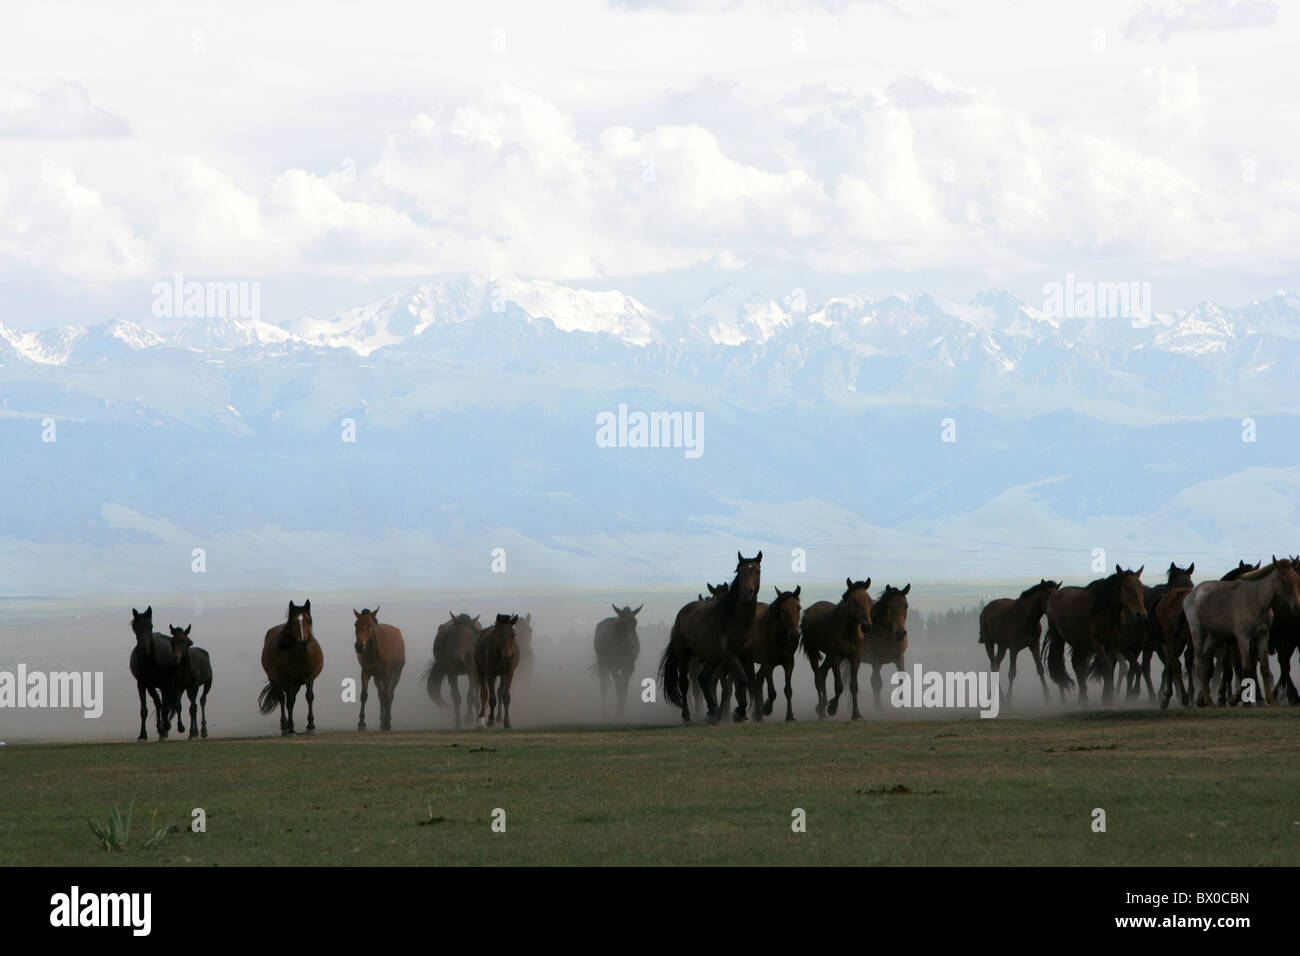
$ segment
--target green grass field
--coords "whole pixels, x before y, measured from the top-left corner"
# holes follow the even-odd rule
[[[5,865],[464,864],[854,864],[1042,864],[1295,865],[1300,856],[1300,709],[1200,712],[1090,712],[1023,720],[811,722],[709,726],[323,735],[294,738],[11,746],[0,751],[0,862]],[[134,825],[124,851],[105,852],[87,824],[134,802]],[[143,845],[149,834],[171,823],[184,831],[196,806],[206,811],[207,833],[176,832],[151,849]],[[791,832],[792,809],[806,810],[806,833]],[[1106,810],[1106,833],[1092,832],[1092,810]],[[505,810],[506,831],[492,832],[494,809]]]

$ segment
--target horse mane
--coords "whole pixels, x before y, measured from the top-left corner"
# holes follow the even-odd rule
[[[1259,580],[1266,577],[1275,570],[1275,564],[1271,563],[1249,572],[1242,573],[1236,580],[1251,581]]]
[[[1057,582],[1040,580],[1040,582],[1024,590],[1019,596],[1018,600],[1024,600],[1032,597],[1041,591],[1053,586],[1059,586]]]
[[[870,613],[873,627],[879,617],[883,617],[888,604],[897,597],[903,595],[902,589],[895,588],[888,584],[877,600],[873,603]]]
[[[786,602],[791,599],[797,599],[794,591],[781,591],[769,607],[769,612],[774,614]]]
[[[1112,604],[1118,604],[1122,574],[1118,571],[1106,577],[1095,580],[1085,587],[1085,591],[1090,597],[1089,608],[1091,613],[1100,614],[1106,611]]]
[[[841,601],[847,600],[850,594],[857,590],[869,590],[869,579],[862,581],[854,581],[846,590],[842,596]]]

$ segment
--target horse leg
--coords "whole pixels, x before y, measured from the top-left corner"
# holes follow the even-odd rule
[[[1078,650],[1071,650],[1071,664],[1076,676],[1079,698],[1078,702],[1081,707],[1086,706],[1088,701],[1087,692],[1087,667],[1088,661],[1086,652]]]
[[[1017,661],[1019,649],[1009,649],[1009,664],[1008,683],[1006,697],[1006,702],[1009,707],[1012,701],[1013,688],[1015,679],[1017,674]]]
[[[197,687],[188,690],[190,705],[189,710],[191,722],[189,733],[189,739],[194,739],[198,736],[197,717],[198,710],[197,695]]]
[[[294,718],[293,713],[299,688],[295,686],[287,690],[285,694],[287,711],[287,728],[284,733],[285,736],[292,735],[296,733],[294,725]]]
[[[784,684],[784,694],[787,706],[786,709],[786,721],[795,721],[792,706],[792,685],[791,681],[793,666],[793,661],[788,661],[783,666],[785,679]]]
[[[631,676],[631,670],[619,672],[614,672],[611,679],[614,686],[616,697],[616,719],[620,720],[624,717],[628,687]]]
[[[1102,700],[1103,704],[1110,704],[1115,700],[1117,686],[1124,681],[1124,674],[1120,675],[1118,681],[1115,674],[1116,664],[1104,651],[1098,651],[1097,655],[1103,661],[1103,685]],[[1119,661],[1121,668],[1128,663],[1127,658],[1123,658]]]
[[[307,682],[305,693],[305,697],[308,709],[306,731],[311,734],[316,728],[314,717],[314,679]],[[291,712],[291,724],[292,722],[292,710]]]
[[[487,724],[488,728],[495,726],[497,702],[498,698],[497,691],[497,685],[498,681],[494,675],[489,675],[487,683],[487,690],[489,697],[489,706]]]
[[[1196,684],[1197,695],[1196,700],[1197,706],[1216,706],[1210,683],[1213,662],[1208,649],[1203,647],[1203,641],[1198,640],[1195,652]]]
[[[762,666],[759,670],[759,681],[766,684],[766,697],[763,703],[763,714],[771,715],[776,696],[776,692],[773,678],[776,664]]]
[[[357,729],[364,732],[367,728],[365,718],[365,709],[368,698],[368,689],[371,675],[363,669],[362,674],[362,685],[360,699],[360,711]]]
[[[697,677],[697,683],[702,693],[707,710],[707,718],[710,723],[716,723],[720,720],[717,708],[718,702],[714,696],[712,687],[714,674],[717,668],[717,662],[704,663]]]
[[[679,659],[677,676],[682,713],[682,718],[685,723],[690,723],[691,719],[688,704],[690,697],[689,657],[683,655]],[[673,675],[668,675],[670,680]],[[697,701],[697,710],[699,709]]]
[[[186,690],[185,688],[177,687],[174,692],[174,702],[170,704],[168,709],[169,715],[174,710],[176,717],[176,729],[178,733],[184,733],[185,729],[182,718],[183,714],[183,706]]]
[[[813,665],[814,676],[817,698],[816,712],[819,720],[824,720],[826,716],[827,705],[827,696],[825,682],[828,657],[825,663]]]
[[[872,670],[871,685],[873,694],[874,706],[875,710],[883,710],[883,702],[881,694],[883,683],[883,679],[881,671],[883,665],[872,662]],[[857,677],[855,667],[851,674],[855,685]]]
[[[150,687],[148,691],[155,707],[155,722],[157,734],[160,739],[165,739],[169,736],[170,726],[170,715],[171,703],[165,691],[161,692],[156,688]]]
[[[456,730],[461,729],[461,697],[459,687],[459,676],[453,671],[448,674],[449,689],[453,704],[454,720],[454,726]]]
[[[286,704],[287,699],[287,695],[282,691],[279,697],[281,716],[281,727],[282,735],[287,735],[289,725],[288,718],[288,712]]]
[[[1252,659],[1250,670],[1251,676],[1255,675],[1255,661],[1257,661],[1260,673],[1260,683],[1265,701],[1270,707],[1278,705],[1269,659],[1268,645],[1269,641],[1269,627],[1263,627],[1256,633],[1251,650]]]
[[[502,690],[501,694],[503,721],[503,729],[510,729],[511,725],[509,711],[511,696],[511,688],[513,677],[513,672],[507,672],[501,679]]]
[[[148,740],[146,727],[147,723],[148,707],[146,701],[146,689],[143,680],[137,680],[137,688],[139,697],[141,721],[140,731],[137,740]]]
[[[604,666],[598,663],[597,667],[599,687],[601,699],[602,718],[607,717],[607,699],[608,683],[610,680],[609,674]]]
[[[837,660],[832,666],[830,663],[830,658],[828,654],[827,662],[827,666],[833,675],[834,679],[835,691],[833,699],[827,704],[827,714],[830,716],[835,716],[838,709],[838,704],[843,691],[843,679],[841,673],[840,661]]]
[[[200,703],[202,719],[200,737],[206,739],[208,735],[206,719],[206,701],[211,686],[210,682],[203,685],[202,693],[200,699]]]
[[[722,663],[730,677],[735,691],[737,706],[734,712],[734,722],[744,722],[748,717],[748,696],[747,692],[753,681],[752,674],[747,674],[744,667],[736,655],[728,651],[724,655]],[[761,721],[761,714],[757,719]]]

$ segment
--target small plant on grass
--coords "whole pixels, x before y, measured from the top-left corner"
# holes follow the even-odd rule
[[[124,819],[119,809],[115,804],[107,822],[102,824],[95,820],[87,818],[87,822],[98,840],[107,852],[124,851],[128,843],[133,806],[133,801],[129,806]]]

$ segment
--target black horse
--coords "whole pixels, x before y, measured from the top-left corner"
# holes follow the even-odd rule
[[[209,654],[206,650],[194,646],[190,636],[192,625],[188,625],[183,629],[169,625],[172,658],[177,668],[175,694],[178,733],[186,731],[182,721],[182,696],[187,694],[190,702],[190,739],[200,736],[205,739],[208,735],[206,720],[206,701],[213,682],[213,673]],[[201,732],[197,725],[198,708],[201,704],[202,710]]]
[[[154,701],[157,733],[160,739],[167,739],[172,709],[179,709],[176,693],[176,664],[172,655],[171,643],[167,637],[153,631],[152,606],[142,613],[133,608],[131,626],[136,638],[136,644],[131,653],[129,662],[130,672],[136,680],[140,703],[141,726],[138,740],[147,740],[146,722],[148,710],[145,693]]]

